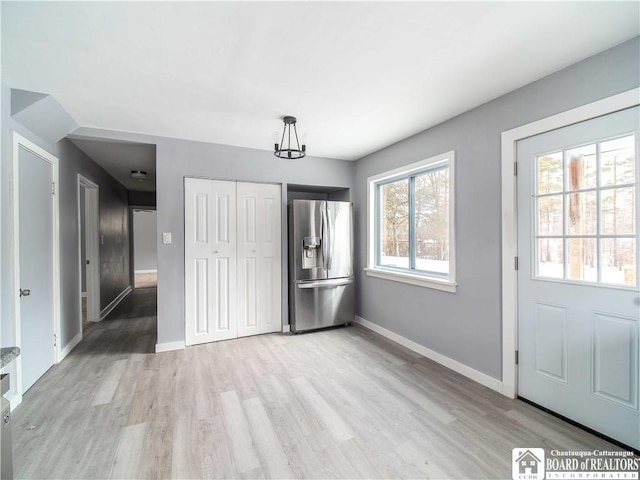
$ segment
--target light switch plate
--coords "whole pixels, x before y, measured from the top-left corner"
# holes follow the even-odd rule
[[[163,244],[171,244],[172,242],[172,236],[171,232],[163,232],[162,241]]]

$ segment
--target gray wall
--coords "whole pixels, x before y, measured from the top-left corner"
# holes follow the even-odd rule
[[[287,184],[326,186],[340,188],[353,188],[353,162],[310,157],[299,160],[287,160],[275,158],[272,152],[252,149],[171,139],[157,139],[157,196],[158,232],[173,232],[173,245],[158,245],[158,344],[183,341],[185,337],[184,326],[184,177],[190,176],[247,181],[282,183],[283,201],[283,254],[283,295],[287,293],[286,237],[286,206]],[[288,319],[287,301],[283,296],[283,316]]]
[[[283,245],[282,255],[283,261],[282,279],[283,301],[283,318],[288,319],[287,295],[288,287],[287,280],[286,207],[288,183],[295,184],[297,189],[301,186],[331,187],[331,191],[346,189],[339,194],[345,199],[353,188],[354,162],[308,156],[302,160],[292,160],[278,159],[269,151],[237,147],[85,127],[81,127],[73,134],[81,137],[136,142],[156,145],[157,228],[158,296],[157,344],[183,342],[185,338],[184,309],[184,177],[198,177],[242,181],[277,183],[282,185],[283,198],[282,209],[283,227],[282,231]],[[162,232],[172,232],[172,244],[164,246],[161,242]]]
[[[355,171],[357,301],[357,315],[497,379],[501,378],[501,158],[501,132],[640,86],[640,41],[636,38],[533,83],[396,144],[357,161]],[[456,198],[457,290],[455,294],[365,276],[362,269],[366,266],[366,191],[367,177],[451,150],[456,152]]]
[[[101,266],[101,309],[107,305],[129,285],[129,237],[127,191],[112,177],[68,140],[64,139],[52,145],[38,137],[10,116],[10,88],[2,83],[2,140],[1,181],[2,219],[1,226],[1,293],[2,303],[1,322],[2,346],[15,343],[13,296],[16,289],[13,280],[13,237],[12,162],[11,130],[16,131],[59,159],[60,256],[61,272],[61,344],[63,349],[79,332],[80,298],[81,281],[79,277],[78,239],[79,229],[78,218],[77,173],[82,174],[100,186],[100,233],[102,240],[100,248]]]
[[[156,211],[150,210],[142,210],[144,211],[133,210],[133,238],[134,246],[133,250],[134,266],[134,271],[147,270],[157,270],[157,230]]]

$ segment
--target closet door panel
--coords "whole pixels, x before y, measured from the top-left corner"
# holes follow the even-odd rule
[[[228,339],[237,337],[237,322],[236,273],[237,269],[236,234],[236,183],[232,182],[187,178],[185,182],[185,343],[190,345]]]
[[[245,183],[237,183],[237,209],[238,234],[237,241],[238,263],[238,336],[244,336],[281,331],[282,326],[281,309],[281,215],[282,205],[280,185]]]

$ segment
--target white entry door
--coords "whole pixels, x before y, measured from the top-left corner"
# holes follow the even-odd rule
[[[232,182],[187,178],[185,182],[185,248],[186,344],[190,345],[228,339],[237,337],[236,293],[236,183]]]
[[[35,149],[26,148],[21,142],[17,144],[17,187],[18,215],[17,222],[18,258],[19,262],[17,275],[19,300],[16,313],[19,319],[19,345],[21,349],[21,394],[27,391],[55,362],[55,327],[56,315],[55,288],[56,284],[54,263],[56,244],[53,237],[56,233],[54,195],[55,168],[51,158],[41,156]]]
[[[281,331],[281,315],[281,189],[280,185],[248,183],[237,183],[237,215],[238,233],[237,237],[238,257],[238,337]]]
[[[553,131],[518,142],[518,348],[519,352],[518,391],[520,396],[637,449],[640,445],[638,328],[640,317],[640,301],[638,256],[638,145],[640,118],[637,107]]]

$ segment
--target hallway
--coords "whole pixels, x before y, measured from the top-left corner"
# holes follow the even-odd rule
[[[134,289],[104,321],[92,324],[79,344],[63,361],[53,367],[24,395],[22,403],[13,414],[14,456],[15,478],[104,478],[109,475],[122,426],[127,425],[127,414],[138,379],[138,373],[145,369],[149,382],[157,383],[160,372],[158,365],[152,361],[156,338],[156,289]]]
[[[16,478],[503,478],[510,478],[512,448],[522,446],[566,450],[620,450],[615,446],[525,404],[507,398],[357,325],[307,334],[270,334],[195,346],[183,350],[158,354],[153,353],[156,338],[155,289],[139,289],[130,294],[109,318],[91,328],[87,336],[68,357],[45,374],[26,395],[14,415],[14,465]]]

